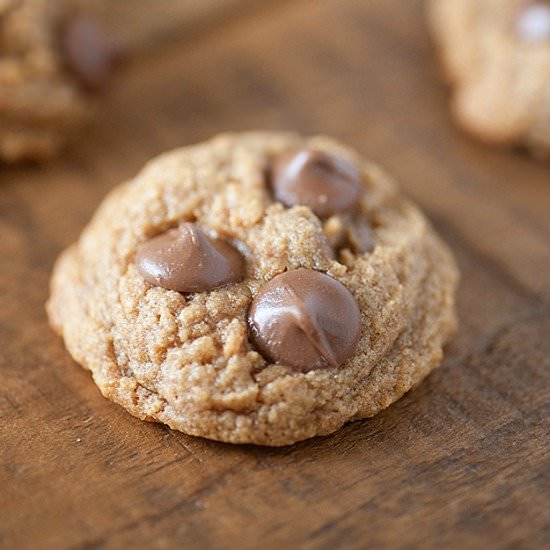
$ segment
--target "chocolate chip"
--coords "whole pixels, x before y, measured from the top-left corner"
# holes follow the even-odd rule
[[[367,222],[351,224],[347,231],[347,240],[354,253],[359,254],[370,252],[374,249],[374,243],[371,229]]]
[[[101,89],[109,80],[121,56],[121,50],[98,21],[89,17],[79,16],[71,19],[64,26],[61,38],[61,45],[67,64],[86,88],[93,90]]]
[[[347,288],[339,282],[324,274],[309,269],[299,269],[278,275],[261,288],[252,303],[248,314],[248,318],[252,339],[259,351],[270,361],[290,366],[303,371],[317,368],[338,367],[353,353],[358,342],[360,333],[360,313],[356,300]]]
[[[375,246],[372,229],[368,220],[364,216],[346,215],[341,215],[330,218],[324,225],[324,231],[330,244],[334,250],[339,251],[343,249],[349,249],[355,254],[363,254],[374,251]]]
[[[354,209],[356,204],[360,197],[362,188],[361,176],[357,168],[346,159],[334,156],[318,150],[301,149],[286,152],[281,154],[274,159],[271,169],[271,183],[275,198],[287,206],[300,205],[307,206],[322,219],[337,213]]]
[[[528,42],[535,43],[550,41],[550,2],[547,0],[527,1],[522,7],[516,23],[516,28],[518,36],[522,39]]]
[[[181,292],[198,292],[211,290],[229,284],[238,282],[242,279],[244,270],[244,260],[236,249],[222,240],[210,238],[194,223],[182,223],[178,228],[170,230],[142,244],[136,253],[136,263],[139,271],[145,280],[153,285]]]

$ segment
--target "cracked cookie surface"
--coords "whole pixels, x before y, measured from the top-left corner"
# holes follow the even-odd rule
[[[51,325],[61,334],[72,357],[90,371],[101,392],[139,418],[161,422],[186,433],[229,442],[281,445],[332,432],[348,421],[375,415],[420,382],[442,360],[442,349],[456,327],[454,300],[458,274],[453,258],[420,211],[405,199],[383,171],[343,145],[324,137],[302,138],[293,134],[258,133],[224,134],[207,142],[169,152],[150,162],[134,179],[114,189],[104,201],[78,241],[60,256],[53,273],[48,311]],[[302,268],[322,272],[342,284],[356,300],[360,314],[360,336],[353,352],[341,366],[303,370],[267,361],[254,346],[246,319],[253,299],[277,275]],[[152,285],[141,276],[134,258],[142,244],[186,222],[196,223],[236,246],[245,260],[244,277],[238,282],[205,292],[182,293]],[[274,200],[266,175],[273,158],[289,150],[306,146],[343,158],[357,167],[363,189],[355,211],[321,219],[305,206],[286,206]],[[344,238],[336,249],[334,233],[350,223],[350,215],[357,226],[369,224],[372,244],[365,253]]]
[[[477,137],[491,143],[527,146],[533,153],[547,156],[550,151],[550,2],[543,0],[431,0],[429,12],[430,25],[438,48],[446,76],[453,89],[452,112],[458,124]]]

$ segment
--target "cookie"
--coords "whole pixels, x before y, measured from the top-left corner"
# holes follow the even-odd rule
[[[219,135],[206,143],[169,152],[150,162],[135,178],[111,191],[77,242],[62,253],[55,266],[47,308],[51,325],[63,338],[73,358],[90,371],[101,392],[139,418],[159,422],[186,433],[222,441],[280,446],[334,431],[350,420],[374,416],[416,385],[442,360],[442,349],[455,330],[455,293],[458,275],[453,257],[419,210],[405,198],[382,170],[346,147],[326,137],[302,138],[294,134],[256,133]]]
[[[550,1],[543,0],[432,0],[430,4],[430,25],[438,47],[445,73],[453,89],[452,112],[459,125],[480,139],[491,143],[527,147],[535,153],[546,155],[550,152]]]
[[[93,104],[92,92],[101,87],[108,79],[119,55],[114,43],[94,20],[70,11],[63,2],[56,0],[0,0],[0,161],[13,162],[30,159],[43,160],[54,156],[81,127],[89,121]]]

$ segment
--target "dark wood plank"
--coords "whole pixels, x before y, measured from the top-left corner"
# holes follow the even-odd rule
[[[448,121],[446,89],[440,84],[418,0],[324,0],[269,3],[135,61],[108,97],[97,125],[64,158],[43,167],[0,168],[0,296],[1,375],[0,400],[0,547],[11,548],[235,547],[390,548],[543,548],[548,542],[547,432],[550,311],[550,168],[519,154],[485,148],[458,133]],[[296,129],[306,133],[325,132],[348,142],[392,171],[406,190],[427,212],[456,253],[464,276],[459,297],[461,328],[443,364],[423,385],[377,417],[349,425],[334,435],[280,450],[230,446],[189,437],[137,420],[101,397],[87,374],[75,365],[48,328],[43,308],[51,266],[57,253],[75,238],[105,192],[134,173],[149,157],[166,149],[206,138],[220,130],[252,128]]]

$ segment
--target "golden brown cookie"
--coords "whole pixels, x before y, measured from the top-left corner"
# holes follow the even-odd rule
[[[0,161],[13,162],[29,159],[42,160],[55,155],[78,130],[90,119],[91,103],[90,89],[98,86],[108,77],[116,57],[114,45],[95,22],[71,11],[59,0],[0,0]]]
[[[547,154],[550,150],[550,1],[544,0],[431,0],[429,13],[431,28],[438,47],[446,75],[453,88],[452,109],[456,121],[464,128],[482,140],[494,143],[526,146],[538,153]]]
[[[55,267],[47,309],[52,326],[61,334],[72,357],[89,370],[102,393],[141,419],[161,422],[186,433],[228,442],[285,445],[317,435],[329,434],[348,421],[375,415],[419,383],[442,360],[443,348],[455,330],[455,295],[458,273],[452,256],[420,211],[404,197],[381,169],[328,137],[302,138],[293,134],[249,133],[221,135],[205,143],[169,152],[150,162],[133,180],[114,189],[104,201],[76,244],[64,251]]]

